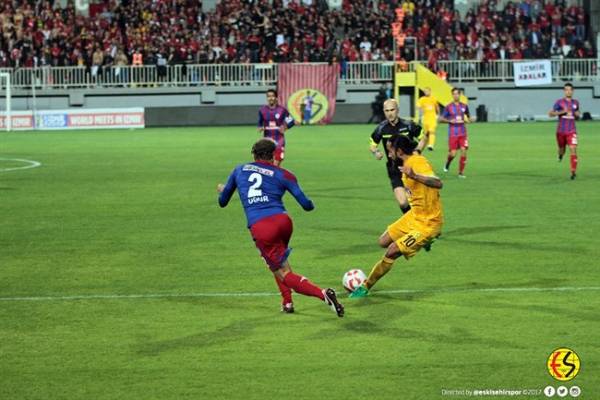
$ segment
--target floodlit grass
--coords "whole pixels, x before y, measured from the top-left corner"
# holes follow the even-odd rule
[[[281,315],[274,281],[260,259],[247,230],[237,195],[227,209],[218,208],[215,188],[237,164],[250,160],[250,147],[257,137],[255,127],[163,129],[0,134],[0,169],[26,165],[10,159],[41,161],[40,168],[0,172],[0,399],[415,399],[464,398],[442,395],[442,390],[483,389],[538,389],[561,384],[548,374],[545,360],[555,348],[566,346],[577,351],[583,363],[579,376],[565,386],[579,385],[585,399],[598,398],[600,277],[598,273],[600,218],[600,124],[580,123],[580,168],[577,180],[569,180],[568,156],[560,165],[555,155],[554,124],[532,124],[476,124],[469,127],[471,148],[464,181],[456,178],[457,159],[447,175],[440,170],[445,159],[445,126],[439,127],[437,151],[425,153],[445,182],[442,197],[446,219],[442,237],[429,253],[420,253],[409,262],[401,259],[366,300],[343,299],[347,313],[341,320],[315,299],[295,295],[296,315]],[[293,171],[316,206],[315,212],[306,213],[287,195],[287,208],[295,223],[291,265],[319,285],[341,289],[342,273],[355,266],[368,272],[383,252],[377,245],[378,235],[399,216],[383,166],[366,151],[373,125],[342,125],[321,127],[296,127],[289,133],[285,167]]]

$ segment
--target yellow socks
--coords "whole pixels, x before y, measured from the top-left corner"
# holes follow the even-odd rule
[[[382,259],[375,264],[368,277],[365,284],[368,290],[375,285],[375,283],[391,270],[392,267],[395,260],[387,257],[383,257]]]
[[[434,132],[430,132],[429,135],[428,139],[428,143],[427,146],[434,147],[435,145],[436,138],[436,134]]]

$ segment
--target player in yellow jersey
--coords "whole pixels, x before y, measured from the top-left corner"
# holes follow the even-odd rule
[[[438,102],[431,94],[431,89],[427,87],[423,90],[425,95],[420,98],[417,103],[418,108],[422,114],[422,124],[424,132],[428,135],[428,139],[427,148],[433,152],[435,144],[437,123],[440,110]]]
[[[415,143],[405,136],[397,136],[391,144],[390,155],[403,161],[402,171],[403,175],[402,179],[409,195],[411,209],[399,219],[390,225],[379,239],[380,246],[387,249],[383,257],[374,266],[365,282],[349,295],[354,298],[367,296],[370,290],[392,267],[396,259],[403,256],[408,260],[440,234],[443,223],[443,214],[439,191],[443,186],[442,181],[435,175],[431,165],[425,157],[415,152]]]

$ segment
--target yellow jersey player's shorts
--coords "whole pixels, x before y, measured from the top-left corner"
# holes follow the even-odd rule
[[[410,211],[395,222],[388,226],[387,231],[391,238],[396,244],[406,259],[413,257],[425,244],[438,236],[441,232],[442,223],[425,223],[416,219]]]
[[[422,123],[424,131],[429,132],[435,132],[437,128],[437,124],[438,122],[436,117],[424,117],[422,121]]]

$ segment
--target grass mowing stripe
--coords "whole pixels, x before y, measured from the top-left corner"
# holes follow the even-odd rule
[[[541,388],[554,383],[545,362],[556,347],[576,349],[583,366],[575,381],[587,399],[600,392],[600,384],[593,368],[600,360],[595,332],[599,332],[600,283],[597,272],[600,191],[596,189],[600,173],[600,122],[580,123],[580,168],[576,181],[570,181],[568,161],[556,162],[555,123],[515,124],[472,124],[469,128],[471,146],[465,180],[457,179],[457,160],[445,176],[442,194],[445,218],[444,234],[432,252],[399,263],[364,302],[344,299],[349,316],[341,321],[315,299],[296,297],[298,312],[291,318],[278,312],[280,299],[275,283],[265,270],[247,230],[241,205],[236,199],[223,211],[217,205],[215,185],[225,180],[236,165],[250,160],[249,150],[257,138],[255,126],[35,133],[0,133],[0,157],[37,160],[43,167],[0,174],[0,377],[0,399],[156,399],[167,400],[202,399],[257,400],[287,398],[348,400],[370,391],[377,400],[429,400],[445,398],[443,388]],[[343,274],[353,268],[369,269],[382,255],[376,239],[400,213],[390,189],[385,164],[372,159],[364,146],[375,125],[297,126],[290,135],[284,167],[296,173],[307,195],[315,198],[316,210],[305,214],[291,197],[285,200],[295,225],[293,267],[319,285],[340,288]],[[425,154],[439,174],[446,161],[444,128],[439,126],[440,149]],[[0,169],[26,166],[18,161],[0,161]]]

